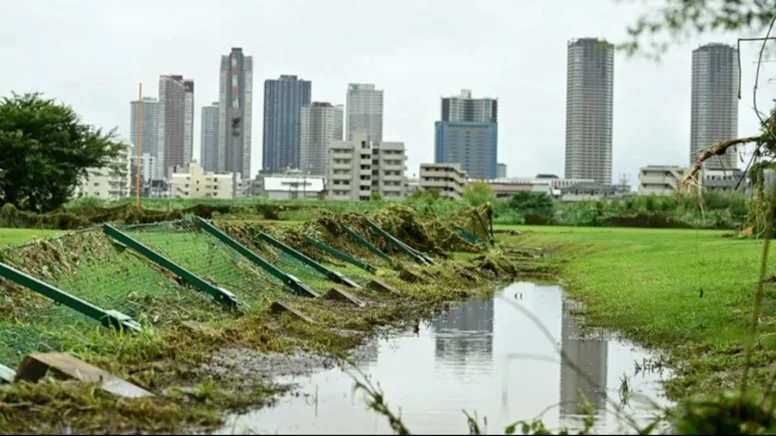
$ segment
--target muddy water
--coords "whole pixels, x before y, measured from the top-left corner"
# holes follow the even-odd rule
[[[470,301],[421,326],[419,331],[377,341],[356,352],[359,369],[382,389],[390,409],[398,413],[410,431],[416,434],[466,434],[468,430],[464,410],[479,417],[483,433],[502,434],[505,427],[516,420],[533,418],[540,414],[548,428],[578,428],[584,415],[581,399],[587,397],[597,416],[596,432],[612,434],[623,426],[616,410],[626,386],[631,395],[622,413],[646,423],[654,409],[645,406],[644,396],[664,405],[658,382],[666,373],[652,369],[645,371],[655,359],[647,351],[602,335],[582,335],[580,321],[571,315],[571,303],[564,301],[561,288],[517,282],[499,292],[488,301]],[[275,381],[298,383],[297,394],[283,397],[276,406],[229,418],[221,433],[285,434],[389,434],[391,430],[387,419],[369,410],[363,393],[353,391],[353,371],[334,368],[308,375],[287,377]],[[546,332],[514,305],[518,305],[536,316],[546,328]],[[578,369],[559,362],[558,347],[563,351]]]

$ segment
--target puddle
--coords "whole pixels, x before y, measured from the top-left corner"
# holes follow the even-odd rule
[[[421,326],[419,331],[373,342],[356,353],[359,369],[381,388],[390,409],[400,415],[409,431],[416,434],[469,434],[464,412],[477,413],[483,433],[504,434],[505,427],[517,420],[529,420],[541,414],[545,425],[552,430],[562,426],[578,429],[584,417],[582,398],[587,398],[597,413],[596,433],[614,434],[622,429],[623,420],[615,413],[625,378],[632,399],[621,413],[643,424],[651,418],[653,410],[636,398],[645,397],[662,405],[668,404],[660,392],[659,380],[668,374],[653,370],[642,370],[654,357],[649,352],[611,337],[582,335],[579,319],[569,314],[573,306],[564,300],[560,287],[521,282],[509,286],[488,301],[470,301]],[[353,372],[334,368],[307,375],[289,375],[275,378],[276,383],[298,383],[296,394],[282,397],[275,406],[240,415],[229,416],[220,434],[392,434],[387,418],[368,410],[363,392],[354,392]],[[540,320],[554,340],[548,340],[540,327],[523,312],[515,308],[515,304],[523,307]],[[556,347],[561,348],[580,372],[560,363]]]

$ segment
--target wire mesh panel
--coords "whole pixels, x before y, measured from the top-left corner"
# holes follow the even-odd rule
[[[284,294],[282,281],[263,270],[222,242],[202,231],[191,221],[177,221],[142,225],[126,226],[120,228],[126,235],[141,243],[212,284],[233,292],[241,302],[245,304],[249,310],[257,310],[263,307],[273,298]]]
[[[13,248],[5,253],[6,261],[26,273],[50,284],[65,292],[106,310],[117,310],[144,324],[156,324],[185,319],[206,319],[212,316],[214,305],[206,295],[182,286],[174,277],[127,249],[116,244],[99,230],[65,235],[59,238]],[[67,348],[68,343],[81,340],[90,330],[103,328],[98,321],[5,280],[0,285],[0,294],[11,302],[12,309],[5,314],[0,322],[0,359],[7,355],[8,364],[15,364],[27,353],[34,351],[58,351]]]

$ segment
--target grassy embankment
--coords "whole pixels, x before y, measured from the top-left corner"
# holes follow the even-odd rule
[[[713,395],[740,384],[743,368],[763,243],[755,240],[723,237],[724,231],[504,226],[499,227],[523,230],[523,235],[509,237],[510,241],[533,247],[545,247],[553,253],[554,262],[561,264],[563,282],[570,296],[585,303],[584,313],[589,324],[619,331],[634,342],[668,352],[677,377],[667,383],[667,394],[675,399],[701,394]],[[776,303],[773,280],[766,284],[758,335],[758,344],[752,356],[754,380],[748,384],[756,389],[766,389],[772,372],[766,367],[776,358]],[[776,262],[769,258],[769,276]]]
[[[355,308],[342,302],[298,297],[243,261],[229,260],[228,251],[204,234],[164,229],[130,232],[132,236],[156,248],[200,275],[226,286],[248,305],[242,315],[229,313],[193,290],[175,283],[175,279],[160,273],[129,251],[113,245],[99,230],[3,251],[4,261],[105,308],[118,309],[141,321],[146,330],[138,335],[118,335],[20,288],[0,281],[0,293],[6,297],[0,305],[0,356],[6,365],[17,366],[23,354],[35,351],[67,351],[157,394],[155,399],[129,400],[112,398],[90,386],[55,383],[0,385],[0,433],[6,430],[24,433],[59,432],[64,424],[81,431],[116,432],[174,432],[199,427],[213,428],[219,426],[217,411],[254,406],[270,400],[277,388],[262,375],[229,370],[219,373],[210,372],[213,354],[225,349],[249,349],[256,353],[290,353],[296,350],[340,356],[369,337],[377,325],[413,324],[451,301],[465,299],[490,288],[494,280],[508,280],[521,271],[542,271],[544,262],[497,252],[484,255],[437,257],[437,266],[420,267],[397,254],[400,264],[394,269],[343,238],[326,232],[345,218],[333,214],[324,219],[303,223],[276,223],[235,220],[215,222],[226,232],[285,271],[292,272],[322,295],[333,283],[309,273],[256,239],[255,232],[261,229],[311,255],[317,254],[301,241],[302,231],[311,232],[378,267],[376,276],[396,289],[398,295],[366,289],[350,290],[369,305]],[[466,247],[450,238],[450,229],[440,222],[417,217],[413,212],[399,207],[370,216],[382,226],[403,222],[405,231],[414,229],[419,248],[424,238],[447,247],[447,255]],[[265,311],[270,300],[282,300],[314,318],[313,326],[286,316],[279,317]],[[364,285],[370,275],[324,256],[325,264]],[[349,225],[366,236],[360,217],[350,215]],[[192,319],[204,323],[205,329],[193,329],[181,323]],[[372,243],[386,245],[373,235]]]

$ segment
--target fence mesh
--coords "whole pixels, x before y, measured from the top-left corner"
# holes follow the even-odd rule
[[[184,319],[206,319],[216,308],[208,296],[178,284],[174,277],[164,272],[131,250],[118,246],[99,230],[68,235],[14,249],[6,254],[6,261],[26,273],[105,310],[117,310],[142,323],[155,324]],[[81,338],[91,329],[103,328],[98,322],[66,306],[54,303],[44,297],[24,291],[8,295],[27,295],[21,305],[14,301],[14,308],[0,323],[0,356],[10,356],[4,359],[16,364],[26,353],[34,351],[59,351],[66,347],[66,341]],[[5,288],[21,288],[6,281],[1,286]]]

